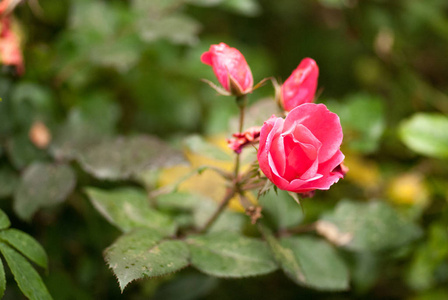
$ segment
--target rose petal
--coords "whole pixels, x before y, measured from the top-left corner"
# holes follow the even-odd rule
[[[316,180],[310,181],[300,187],[304,190],[307,191],[311,191],[316,189],[323,190],[327,190],[335,183],[339,181],[339,179],[343,178],[343,177],[340,173],[330,172],[331,173],[327,175],[329,176],[322,177]]]
[[[331,158],[339,149],[342,142],[343,135],[342,130],[338,116],[327,109],[325,105],[321,104],[306,103],[299,106],[290,111],[285,120],[284,128],[288,129],[296,123],[300,123],[310,131],[311,131],[316,138],[322,143],[318,159],[321,164]]]
[[[345,157],[341,151],[339,149],[334,155],[334,156],[325,162],[320,164],[317,172],[321,174],[326,174],[333,171],[338,165],[342,163]]]
[[[273,138],[269,136],[276,123],[279,124],[283,124],[284,120],[282,118],[278,118],[273,115],[272,114],[271,118],[264,122],[264,124],[261,129],[260,134],[260,142],[258,151],[257,156],[259,163],[260,168],[262,171],[268,178],[272,176],[268,158],[268,153],[272,139]]]
[[[287,159],[287,165],[288,163],[287,171],[284,177],[288,180],[300,179],[307,180],[315,176],[318,169],[318,160],[314,159],[310,159],[306,153],[303,149],[301,145],[298,145],[290,154]],[[317,157],[317,149],[315,149],[316,155]]]
[[[212,58],[213,54],[209,51],[204,53],[201,56],[201,62],[208,65],[212,65]]]

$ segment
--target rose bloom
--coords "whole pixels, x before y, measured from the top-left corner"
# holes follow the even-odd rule
[[[290,111],[301,104],[313,102],[317,86],[317,82],[319,71],[317,64],[312,58],[304,58],[297,68],[293,71],[291,75],[284,83],[281,88],[280,99],[285,111]]]
[[[273,116],[263,124],[261,131],[257,158],[262,172],[280,189],[298,193],[306,193],[317,189],[326,191],[333,184],[343,177],[344,173],[339,166],[345,158],[340,150],[343,134],[339,118],[336,114],[331,112],[322,104],[307,103],[299,106],[290,111],[285,119]]]
[[[201,61],[205,64],[212,66],[214,72],[221,85],[229,92],[238,96],[252,92],[253,83],[253,79],[251,71],[244,57],[237,49],[230,47],[224,43],[220,43],[219,45],[212,45],[208,51],[202,54]]]

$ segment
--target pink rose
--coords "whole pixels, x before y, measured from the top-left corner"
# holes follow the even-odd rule
[[[293,71],[290,77],[286,80],[282,86],[280,95],[282,104],[285,110],[286,111],[290,111],[301,104],[313,102],[317,86],[317,82],[319,71],[317,64],[312,58],[304,58],[297,68]]]
[[[224,43],[220,43],[219,45],[212,45],[208,52],[203,53],[200,60],[205,64],[212,66],[213,70],[221,85],[229,92],[238,96],[252,92],[253,83],[253,79],[251,71],[244,57],[237,49],[230,47]]]
[[[280,189],[300,193],[304,193],[318,189],[326,190],[345,175],[339,166],[345,158],[340,150],[343,134],[339,118],[336,114],[331,112],[322,104],[307,103],[299,106],[289,112],[285,119],[273,116],[263,124],[261,131],[259,148],[257,155],[261,171]]]

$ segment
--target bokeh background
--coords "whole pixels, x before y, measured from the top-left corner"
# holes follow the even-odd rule
[[[14,227],[22,229],[38,239],[49,254],[50,271],[42,276],[54,299],[300,299],[448,299],[448,161],[448,2],[444,0],[276,0],[84,0],[29,0],[19,4],[12,12],[15,30],[21,41],[25,70],[21,76],[14,66],[2,66],[0,79],[0,206],[9,216]],[[266,276],[237,280],[211,278],[191,269],[166,277],[140,281],[131,285],[121,294],[115,278],[104,262],[101,252],[120,234],[97,213],[83,194],[82,186],[100,184],[75,163],[71,164],[77,175],[77,187],[63,204],[40,210],[28,222],[18,217],[14,208],[14,194],[24,170],[34,162],[59,160],[83,149],[88,141],[119,134],[146,133],[156,135],[176,146],[187,134],[200,133],[212,139],[229,137],[229,119],[238,112],[233,100],[219,95],[199,79],[205,78],[216,82],[211,68],[200,63],[200,54],[219,41],[237,48],[246,56],[256,82],[271,76],[284,81],[305,56],[315,59],[320,69],[318,100],[340,115],[345,134],[343,150],[350,173],[327,193],[320,193],[304,202],[305,220],[311,222],[343,198],[366,202],[377,199],[388,203],[399,213],[419,225],[421,233],[417,239],[392,251],[346,254],[351,270],[351,290],[340,293],[324,293],[296,286],[279,272]],[[38,121],[51,133],[49,144],[39,148],[30,136],[30,130]],[[269,83],[249,96],[252,104],[274,95],[274,87]],[[10,277],[5,299],[20,299],[21,295]],[[120,183],[100,183],[112,186]]]

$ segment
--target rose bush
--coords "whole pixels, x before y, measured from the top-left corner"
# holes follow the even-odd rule
[[[285,111],[290,111],[301,104],[313,102],[317,86],[317,83],[319,72],[318,66],[314,60],[310,58],[305,58],[300,63],[298,67],[293,71],[291,75],[284,83],[281,88],[280,97],[281,97],[280,101]]]
[[[217,45],[211,45],[209,51],[202,54],[201,61],[205,64],[212,66],[213,70],[221,85],[229,92],[236,95],[243,95],[251,92],[253,87],[253,79],[251,71],[243,55],[237,49],[230,47],[224,43],[221,43]]]
[[[261,171],[280,189],[300,193],[304,193],[318,189],[327,190],[333,184],[343,177],[343,172],[338,167],[345,158],[340,149],[343,135],[339,117],[327,109],[325,105],[321,104],[308,103],[299,106],[290,111],[285,119],[273,116],[265,122],[261,129],[260,142],[257,155]]]

